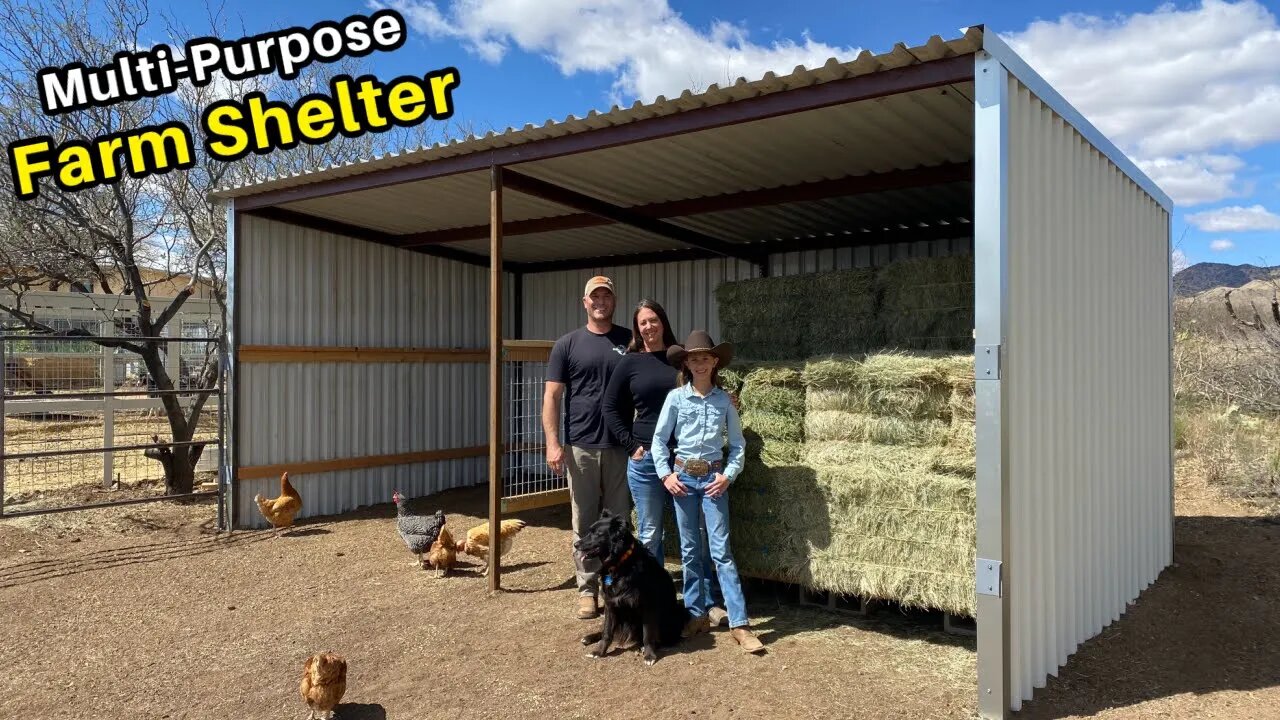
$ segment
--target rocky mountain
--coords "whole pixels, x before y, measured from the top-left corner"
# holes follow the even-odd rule
[[[1190,296],[1215,288],[1239,288],[1255,280],[1263,280],[1280,275],[1280,266],[1262,267],[1249,264],[1235,265],[1202,262],[1188,267],[1173,275],[1174,294],[1180,297]]]

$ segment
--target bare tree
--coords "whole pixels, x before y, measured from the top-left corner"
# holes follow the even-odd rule
[[[112,184],[67,193],[46,182],[35,199],[23,201],[16,196],[9,167],[0,173],[0,290],[10,290],[14,300],[0,305],[15,326],[48,335],[89,333],[57,331],[23,308],[23,294],[34,288],[92,279],[101,292],[128,296],[136,307],[136,320],[127,322],[113,314],[102,313],[126,339],[94,341],[138,355],[157,390],[193,390],[195,396],[186,408],[172,392],[159,392],[171,437],[146,454],[163,464],[168,494],[191,492],[201,446],[179,444],[191,441],[220,369],[212,356],[183,383],[169,376],[164,363],[165,343],[154,341],[199,287],[209,287],[225,318],[225,210],[209,197],[219,187],[354,161],[407,143],[424,144],[437,125],[353,138],[339,137],[321,147],[303,144],[293,150],[226,163],[209,157],[198,140],[194,145],[195,166],[142,180],[125,175]],[[0,136],[12,139],[49,135],[55,145],[177,120],[198,133],[200,113],[212,101],[257,90],[286,101],[325,86],[332,74],[358,72],[360,64],[311,65],[302,77],[288,84],[271,75],[238,82],[215,82],[199,88],[186,83],[172,94],[49,116],[40,107],[36,78],[38,70],[80,62],[93,66],[107,63],[118,51],[148,47],[157,41],[157,26],[174,48],[196,36],[240,37],[220,10],[207,8],[207,27],[185,28],[171,18],[153,16],[146,4],[127,0],[44,0],[0,0],[0,115]],[[164,268],[168,278],[189,277],[177,296],[161,301],[153,291],[159,281],[143,277],[145,268]]]

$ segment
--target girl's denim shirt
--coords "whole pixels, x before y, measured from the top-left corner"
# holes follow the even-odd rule
[[[658,419],[651,447],[651,451],[659,478],[665,478],[673,472],[673,460],[666,441],[674,430],[676,439],[675,455],[683,459],[701,459],[711,462],[723,459],[724,437],[728,434],[729,456],[721,472],[732,483],[744,467],[745,443],[739,416],[728,394],[717,386],[705,397],[699,396],[693,389],[692,383],[687,383],[669,392]]]

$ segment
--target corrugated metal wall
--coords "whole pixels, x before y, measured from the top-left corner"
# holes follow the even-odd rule
[[[971,231],[967,225],[957,228],[957,238],[940,240],[893,243],[847,248],[817,250],[777,254],[770,256],[770,275],[782,276],[841,269],[879,267],[902,259],[929,257],[943,257],[955,255],[971,255],[973,250]]]
[[[247,216],[238,235],[241,343],[247,345],[487,348],[488,273],[486,269]],[[241,363],[238,376],[241,426],[238,431],[242,467],[475,446],[486,444],[487,382],[483,364]],[[485,480],[485,459],[479,458],[372,469],[289,476],[304,498],[304,516],[336,513],[389,500],[395,488],[412,497]],[[244,526],[264,526],[252,498],[255,493],[275,496],[279,480],[240,481],[237,488],[238,517]]]
[[[628,267],[600,267],[587,270],[544,273],[525,276],[523,302],[524,335],[526,339],[553,339],[584,324],[585,316],[580,300],[586,280],[598,273],[614,279],[620,299],[614,322],[629,327],[631,312],[636,302],[645,297],[653,298],[664,306],[680,341],[693,329],[704,329],[719,339],[719,318],[714,296],[715,288],[721,283],[756,277],[756,267],[749,262],[727,259],[714,259]],[[774,254],[769,257],[770,274],[776,276],[861,267],[876,267],[901,259],[915,257],[936,257],[972,253],[972,241],[967,228],[956,231],[964,236],[953,240],[924,241]]]
[[[1010,681],[1013,710],[1031,697],[1081,643],[1118,618],[1171,560],[1169,340],[1168,331],[1168,215],[1162,207],[1011,74],[1008,80],[1008,273],[1005,357],[1000,376],[1009,414],[1002,419],[1008,462],[1006,589],[1010,606]]]
[[[728,259],[711,259],[625,267],[603,267],[581,270],[532,274],[524,277],[523,314],[525,339],[553,340],[586,323],[581,300],[586,281],[596,274],[606,275],[614,281],[619,300],[614,322],[629,328],[632,309],[641,298],[649,297],[662,304],[680,341],[693,329],[705,329],[717,338],[719,329],[713,291],[721,282],[739,280],[755,276],[755,266],[743,261]]]

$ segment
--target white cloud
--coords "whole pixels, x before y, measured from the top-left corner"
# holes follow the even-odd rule
[[[1210,244],[1210,249],[1215,252],[1223,252],[1231,250],[1235,248],[1234,242],[1228,239],[1222,238],[1214,240]]]
[[[1185,268],[1189,267],[1190,263],[1187,257],[1183,251],[1176,249],[1172,251],[1172,273],[1176,274]]]
[[[1025,31],[1003,37],[1044,77],[1109,137],[1144,158],[1171,157],[1228,147],[1240,151],[1280,139],[1280,80],[1280,24],[1267,8],[1252,0],[1235,3],[1205,0],[1201,6],[1183,9],[1169,3],[1152,12],[1108,18],[1070,13],[1055,21],[1035,21]]]
[[[1211,232],[1233,232],[1267,230],[1280,230],[1280,216],[1270,212],[1261,205],[1254,205],[1249,207],[1231,206],[1188,215],[1186,219],[1202,231]]]
[[[746,28],[719,20],[704,31],[687,24],[664,0],[446,0],[395,0],[391,5],[402,12],[413,28],[433,39],[450,38],[460,40],[469,50],[490,63],[498,63],[512,47],[549,58],[565,76],[586,71],[612,74],[615,102],[636,98],[648,102],[660,95],[674,96],[686,88],[700,90],[713,83],[728,84],[740,76],[756,79],[769,70],[786,75],[798,65],[822,65],[829,57],[854,58],[859,51],[855,48],[838,48],[804,37],[801,43],[787,40],[761,45],[750,42]]]
[[[1218,201],[1247,194],[1251,188],[1237,180],[1237,172],[1245,167],[1244,160],[1234,155],[1202,154],[1185,156],[1181,158],[1159,158],[1137,161],[1140,168],[1181,206],[1188,206]]]

